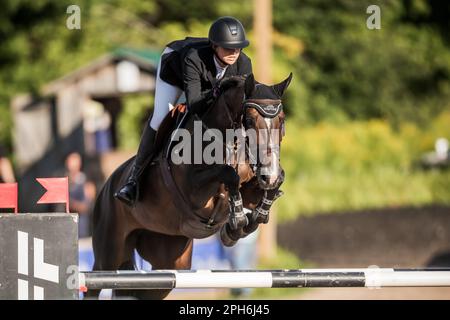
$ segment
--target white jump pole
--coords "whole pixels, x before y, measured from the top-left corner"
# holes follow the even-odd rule
[[[84,272],[80,273],[79,282],[81,287],[88,289],[163,289],[186,288],[274,288],[290,287],[295,288],[308,287],[367,287],[371,288],[384,287],[450,287],[450,269],[402,269],[380,268],[368,268],[366,269],[311,269],[289,270],[253,270],[231,271],[200,270],[196,271],[162,270],[146,272],[128,271],[112,271]]]

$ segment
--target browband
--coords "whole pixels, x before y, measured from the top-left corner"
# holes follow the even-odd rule
[[[282,109],[282,105],[281,100],[265,99],[249,99],[244,102],[244,107],[247,108],[254,108],[264,117],[272,118],[276,116],[280,113]]]

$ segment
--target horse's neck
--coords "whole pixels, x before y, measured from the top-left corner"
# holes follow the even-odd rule
[[[195,143],[199,143],[200,140],[202,144],[201,152],[203,157],[204,145],[203,136],[205,132],[205,129],[217,129],[213,123],[207,121],[211,119],[200,119],[199,117],[192,114],[185,122],[184,129],[189,131],[190,135],[190,141],[191,161],[195,160],[194,159],[194,152],[196,151],[194,147]],[[253,176],[253,172],[247,158],[244,163],[236,163],[240,160],[238,156],[232,158],[230,163],[228,164],[236,169],[240,177],[243,182],[250,180]],[[199,121],[202,120],[201,131],[200,129],[202,137],[194,136],[195,132],[194,128],[194,121]],[[224,157],[222,163],[218,164],[227,164],[226,153],[227,155],[226,146],[226,141],[222,139],[222,146],[224,149]],[[192,166],[188,165],[183,165],[180,169],[183,171],[189,170]],[[216,137],[219,138],[226,139],[226,130],[224,131],[219,129],[223,137]],[[203,168],[207,170],[212,165],[205,165]],[[178,166],[172,163],[172,166]],[[167,147],[165,151],[167,154]],[[202,157],[202,161],[204,160]]]

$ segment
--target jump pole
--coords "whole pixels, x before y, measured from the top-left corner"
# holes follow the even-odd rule
[[[264,288],[341,287],[450,287],[450,268],[432,269],[388,269],[380,268],[354,269],[311,269],[289,270],[257,270],[235,271],[208,270],[188,271],[163,270],[147,272],[123,271],[78,272],[78,215],[63,213],[23,213],[21,214],[0,214],[0,250],[3,254],[0,260],[0,299],[79,299],[79,290],[100,289],[163,289],[186,288]]]
[[[370,288],[393,287],[450,287],[450,268],[442,269],[402,269],[380,268],[369,268],[365,269],[311,269],[289,270],[251,270],[235,271],[203,270],[193,271],[167,270],[143,272],[130,271],[88,272],[80,272],[79,277],[80,288],[93,289],[157,289],[196,288],[200,289],[211,288],[264,288],[341,287],[366,287]]]

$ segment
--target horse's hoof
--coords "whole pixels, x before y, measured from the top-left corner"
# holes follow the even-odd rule
[[[252,210],[248,212],[247,211],[246,215],[249,221],[246,227],[247,227],[252,224],[256,222],[259,214],[256,210]]]
[[[259,224],[267,224],[269,221],[269,214],[259,214],[256,220],[258,223]]]
[[[244,228],[249,222],[247,215],[243,214],[237,217],[230,217],[229,222],[230,226],[232,230],[238,230]]]
[[[227,247],[231,247],[235,245],[237,242],[239,238],[235,238],[230,234],[229,225],[230,224],[226,224],[221,228],[220,233],[221,240],[223,245]]]
[[[257,230],[259,223],[255,222],[250,223],[250,224],[243,228],[244,237],[245,237]]]
[[[235,240],[231,239],[227,231],[226,230],[226,225],[225,225],[221,228],[220,232],[220,236],[222,244],[227,247],[231,247],[235,245],[237,241],[238,240]]]

